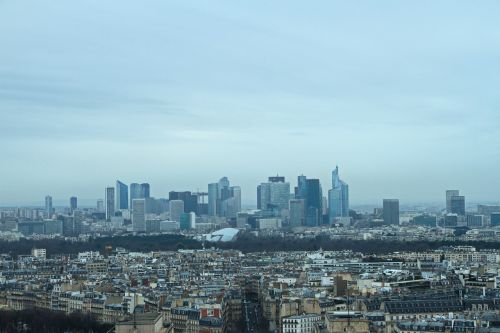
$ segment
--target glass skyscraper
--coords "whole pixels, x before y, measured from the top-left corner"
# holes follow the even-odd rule
[[[282,210],[289,210],[290,190],[290,183],[286,182],[284,177],[277,177],[269,177],[268,182],[260,184],[257,189],[258,197],[258,208],[263,210],[272,211],[276,211],[276,213],[280,214]]]
[[[123,210],[128,209],[129,205],[128,204],[128,186],[120,181],[118,179],[116,182],[116,207],[115,205],[116,210]]]
[[[142,199],[149,198],[150,196],[150,185],[147,183],[137,184],[139,183],[134,183],[130,184],[130,207],[132,207],[133,209],[132,202],[135,199]]]
[[[305,202],[306,206],[306,224],[311,227],[322,225],[323,199],[321,185],[319,179],[306,179],[306,198]],[[300,192],[300,186],[299,189]]]
[[[213,216],[218,216],[232,218],[236,218],[237,213],[241,211],[241,188],[237,186],[230,187],[230,183],[227,177],[222,177],[218,183],[214,183],[208,184],[208,215]]]
[[[349,217],[349,191],[348,184],[339,179],[339,175],[338,166],[332,171],[332,189],[328,191],[329,211],[329,220],[331,224],[336,218],[341,217]]]

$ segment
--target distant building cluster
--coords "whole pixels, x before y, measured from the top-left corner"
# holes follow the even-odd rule
[[[256,209],[242,209],[242,187],[233,185],[227,177],[223,177],[207,186],[207,191],[170,191],[165,199],[152,197],[149,183],[125,183],[117,179],[115,186],[109,186],[104,188],[104,199],[99,199],[94,207],[81,207],[76,196],[70,197],[68,206],[54,206],[52,196],[45,196],[45,207],[17,207],[0,209],[0,239],[18,239],[22,237],[74,237],[102,235],[177,233],[206,234],[224,228],[233,228],[265,235],[282,232],[299,232],[304,229],[332,229],[324,232],[337,236],[342,233],[346,238],[357,237],[378,237],[378,230],[389,230],[396,237],[405,238],[407,227],[423,227],[414,234],[414,239],[424,235],[437,238],[428,234],[428,229],[442,239],[471,240],[490,240],[498,236],[500,225],[500,205],[479,204],[474,209],[466,205],[465,196],[461,195],[459,190],[447,190],[443,208],[400,206],[400,200],[395,198],[382,199],[381,206],[369,211],[355,211],[350,208],[349,185],[340,178],[339,167],[332,170],[330,190],[324,192],[320,180],[299,175],[295,187],[281,175],[269,177],[257,186]]]

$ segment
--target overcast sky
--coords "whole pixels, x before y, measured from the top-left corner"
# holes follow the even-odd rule
[[[468,200],[500,201],[500,1],[267,1],[134,1],[0,0],[0,206],[41,202],[46,194],[65,201],[72,195],[88,199],[103,198],[105,185],[114,185],[116,178],[126,182],[150,182],[152,196],[165,197],[170,190],[196,190],[227,175],[233,184],[242,186],[244,203],[255,203],[256,184],[277,173],[286,176],[295,187],[297,174],[321,179],[325,194],[330,185],[330,172],[338,163],[342,179],[349,183],[352,204],[376,203],[387,197],[401,198],[402,203],[444,201],[445,189],[459,188]]]

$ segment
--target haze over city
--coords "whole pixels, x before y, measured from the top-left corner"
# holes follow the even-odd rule
[[[162,197],[172,190],[206,190],[207,184],[226,176],[241,187],[243,204],[255,204],[256,186],[274,174],[282,175],[295,186],[298,174],[319,179],[327,190],[332,170],[339,164],[342,179],[349,183],[351,204],[381,203],[382,198],[398,197],[402,203],[441,202],[446,189],[459,188],[469,201],[498,201],[499,129],[498,67],[500,59],[500,2],[483,0],[480,7],[472,3],[452,1],[386,2],[375,1],[358,3],[330,1],[318,2],[314,5],[286,1],[239,3],[224,1],[74,2],[76,1],[0,1],[0,140],[3,154],[0,166],[0,206],[42,203],[46,194],[66,202],[70,195],[91,199],[104,198],[104,186],[113,186],[116,180],[151,183],[151,195]]]

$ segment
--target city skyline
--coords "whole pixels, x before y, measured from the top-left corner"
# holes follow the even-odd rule
[[[0,201],[0,207],[19,207],[23,206],[30,207],[43,207],[47,205],[47,198],[54,202],[53,206],[62,207],[70,206],[68,200],[77,199],[79,207],[94,207],[97,201],[105,201],[106,193],[107,188],[113,189],[114,201],[114,210],[119,210],[116,208],[117,200],[117,192],[115,187],[109,185],[104,188],[103,196],[92,198],[86,198],[74,193],[70,196],[66,197],[62,196],[55,196],[51,193],[47,193],[38,201],[15,203],[11,205],[2,205]],[[189,188],[173,189],[166,191],[158,191],[154,185],[146,182],[141,184],[133,182],[128,182],[117,179],[113,182],[126,187],[128,193],[130,193],[130,186],[138,185],[141,188],[147,187],[147,193],[146,197],[150,197],[158,199],[171,197],[173,193],[187,193],[206,192],[209,196],[211,183],[206,184],[204,188],[200,187],[193,189]],[[259,209],[259,188],[265,183],[259,182],[253,188],[249,188],[252,195],[248,195],[245,189],[241,190],[241,186],[235,186],[240,189],[241,203],[243,209]],[[428,208],[438,206],[442,206],[446,211],[448,208],[448,193],[453,192],[458,193],[458,190],[453,190],[447,189],[442,191],[441,197],[433,201],[407,201],[403,200],[401,203],[403,207],[423,205],[428,205]],[[331,178],[327,181],[320,180],[319,184],[323,191],[322,196],[327,202],[329,209],[329,192],[337,181],[347,187],[347,184],[338,178],[338,166],[331,171]],[[382,207],[382,202],[390,196],[380,196],[379,200],[375,200],[370,202],[361,202],[353,200],[348,191],[347,198],[347,207]],[[278,173],[273,176],[269,176],[269,181],[285,181],[289,184],[291,199],[293,199],[294,191],[299,186],[297,179],[301,177],[308,177],[305,175],[297,175],[295,178],[291,177],[292,181]],[[500,202],[497,200],[478,200],[466,195],[467,199],[466,203],[466,207],[481,204],[495,204]],[[149,194],[150,187],[153,188],[152,194]],[[129,196],[130,204],[134,198]],[[227,178],[223,176],[220,181]],[[144,198],[141,194],[138,198]],[[245,202],[244,199],[250,199]],[[396,197],[401,201],[400,197]]]
[[[128,0],[115,3],[43,1],[32,4],[17,1],[0,3],[0,30],[9,32],[0,36],[0,140],[3,144],[0,171],[0,204],[5,205],[37,201],[48,193],[65,198],[76,193],[83,198],[101,198],[101,187],[111,185],[114,179],[143,179],[154,185],[154,196],[171,190],[204,188],[207,181],[225,175],[242,186],[243,202],[254,201],[254,186],[277,171],[291,180],[301,173],[327,184],[331,166],[342,165],[342,176],[350,185],[352,204],[376,202],[385,197],[398,197],[403,202],[441,201],[442,190],[459,187],[473,201],[497,201],[500,178],[495,176],[500,157],[496,152],[500,118],[497,90],[500,80],[494,69],[499,65],[500,24],[494,14],[500,9],[499,2],[487,1],[478,6],[450,1],[415,3],[380,2],[359,4],[330,1],[310,5],[280,1],[243,3],[228,2],[152,1],[147,7]]]

